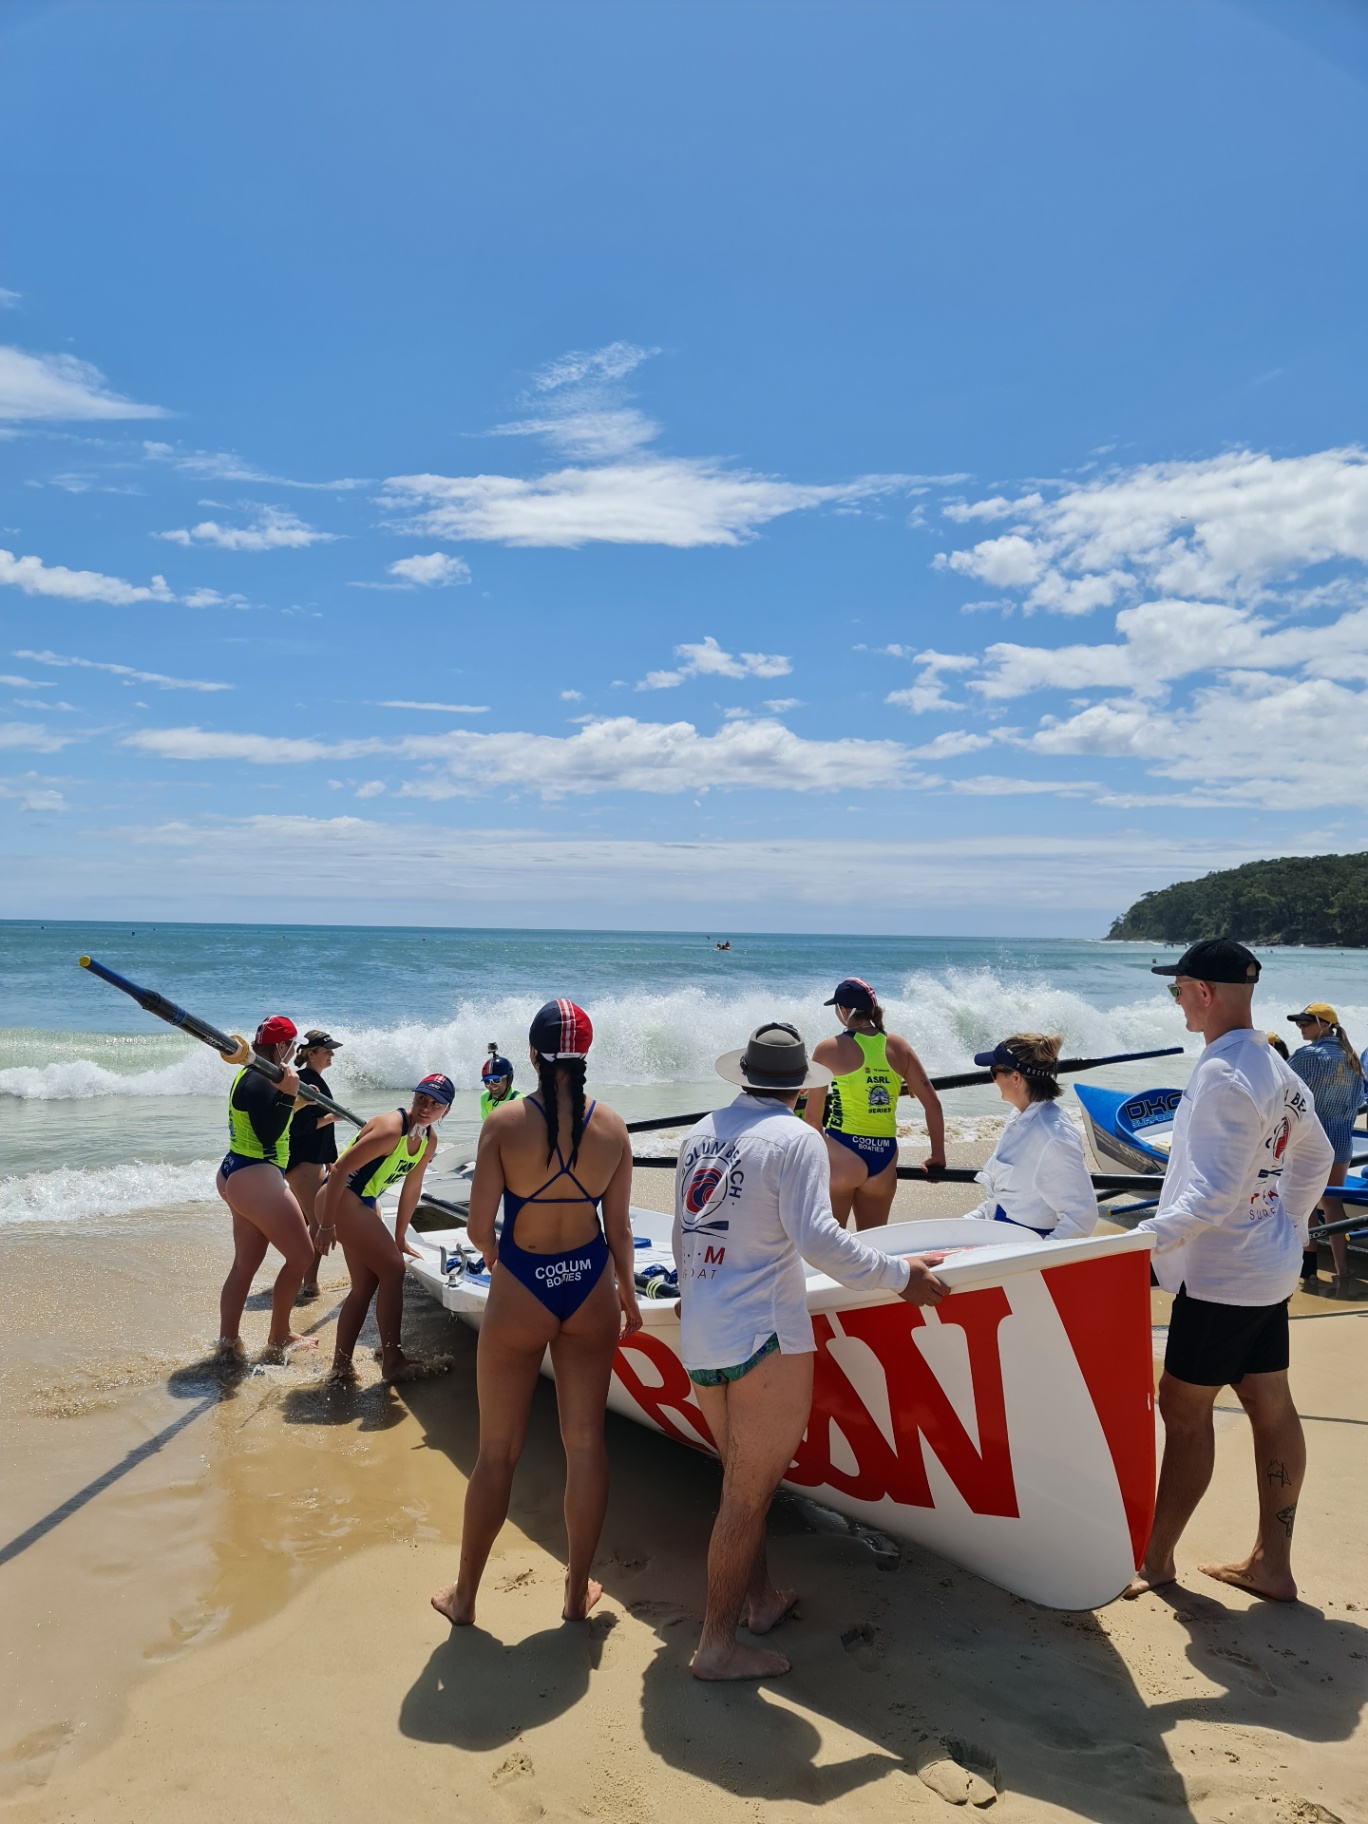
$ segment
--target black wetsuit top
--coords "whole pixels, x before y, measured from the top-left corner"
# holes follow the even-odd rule
[[[294,1098],[282,1094],[268,1078],[256,1071],[244,1069],[230,1095],[230,1105],[246,1117],[265,1153],[269,1154],[281,1137],[291,1120]]]
[[[290,1131],[289,1167],[306,1162],[325,1165],[333,1164],[338,1157],[335,1126],[331,1124],[320,1128],[318,1124],[319,1116],[326,1112],[313,1105],[307,1105],[296,1111]],[[310,1067],[304,1066],[297,1070],[300,1082],[331,1098],[331,1089],[322,1075]]]

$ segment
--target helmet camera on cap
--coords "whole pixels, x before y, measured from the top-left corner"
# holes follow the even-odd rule
[[[500,1054],[497,1042],[490,1042],[487,1048],[489,1054],[481,1065],[481,1078],[485,1084],[513,1077],[513,1064],[505,1057]]]

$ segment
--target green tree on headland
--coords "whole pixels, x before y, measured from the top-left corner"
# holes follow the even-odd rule
[[[1223,936],[1251,944],[1293,944],[1368,947],[1368,857],[1368,853],[1291,858],[1254,862],[1147,893],[1113,923],[1107,937],[1183,944]]]

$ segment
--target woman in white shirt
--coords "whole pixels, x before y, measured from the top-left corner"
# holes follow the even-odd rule
[[[1080,1239],[1093,1233],[1099,1213],[1079,1131],[1056,1104],[1062,1090],[1055,1074],[1061,1042],[1059,1035],[1014,1034],[989,1051],[975,1055],[975,1063],[990,1069],[999,1094],[1013,1107],[988,1163],[976,1176],[988,1195],[968,1216],[1027,1228],[1045,1239]]]

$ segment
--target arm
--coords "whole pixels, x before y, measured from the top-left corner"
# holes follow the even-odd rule
[[[605,1236],[614,1264],[618,1294],[623,1315],[622,1334],[629,1335],[642,1328],[642,1321],[635,1286],[635,1253],[630,1221],[630,1196],[632,1180],[632,1166],[630,1137],[619,1119],[614,1117],[621,1131],[622,1150],[619,1163],[600,1203]]]
[[[501,1152],[501,1137],[509,1124],[506,1108],[492,1110],[480,1129],[467,1224],[468,1238],[481,1252],[487,1269],[492,1271],[497,1259],[495,1221],[506,1188]]]
[[[1086,1238],[1094,1232],[1098,1215],[1097,1199],[1086,1164],[1081,1138],[1065,1116],[1044,1142],[1037,1157],[1035,1188],[1038,1194],[1055,1213],[1058,1221],[1050,1239],[1067,1240]]]
[[[943,1109],[937,1093],[916,1054],[903,1038],[890,1034],[888,1040],[887,1051],[890,1063],[902,1076],[907,1093],[921,1103],[927,1128],[930,1151],[923,1163],[925,1167],[942,1167],[946,1164]]]
[[[330,1169],[323,1194],[322,1212],[319,1223],[320,1229],[335,1230],[337,1214],[341,1206],[341,1199],[352,1173],[388,1153],[393,1147],[400,1130],[399,1118],[394,1112],[373,1117]]]
[[[1280,1197],[1284,1208],[1296,1226],[1303,1249],[1307,1247],[1310,1217],[1326,1187],[1327,1180],[1334,1163],[1334,1149],[1313,1110],[1296,1123],[1289,1142],[1287,1159],[1279,1187]]]
[[[873,1249],[836,1223],[831,1211],[829,1193],[829,1164],[824,1146],[806,1142],[787,1149],[780,1172],[778,1203],[781,1224],[804,1261],[854,1290],[888,1290],[917,1303],[935,1303],[947,1290],[929,1271],[928,1260],[939,1261],[940,1256],[906,1258]]]
[[[420,1252],[406,1243],[405,1236],[414,1212],[420,1200],[422,1184],[427,1167],[436,1150],[438,1136],[432,1131],[419,1164],[404,1179],[401,1189],[394,1231],[395,1241],[403,1253],[413,1258],[421,1258]]]
[[[824,1126],[828,1091],[824,1087],[811,1089],[807,1094],[807,1101],[803,1119],[818,1132],[822,1131]],[[833,1039],[824,1039],[815,1046],[811,1055],[811,1062],[825,1066],[835,1074],[837,1068],[838,1042]]]
[[[1136,1228],[1156,1236],[1156,1253],[1188,1240],[1208,1229],[1223,1226],[1245,1208],[1250,1161],[1263,1145],[1263,1124],[1258,1110],[1245,1090],[1228,1077],[1218,1078],[1203,1092],[1199,1132],[1189,1135],[1187,1175],[1172,1201]]]

